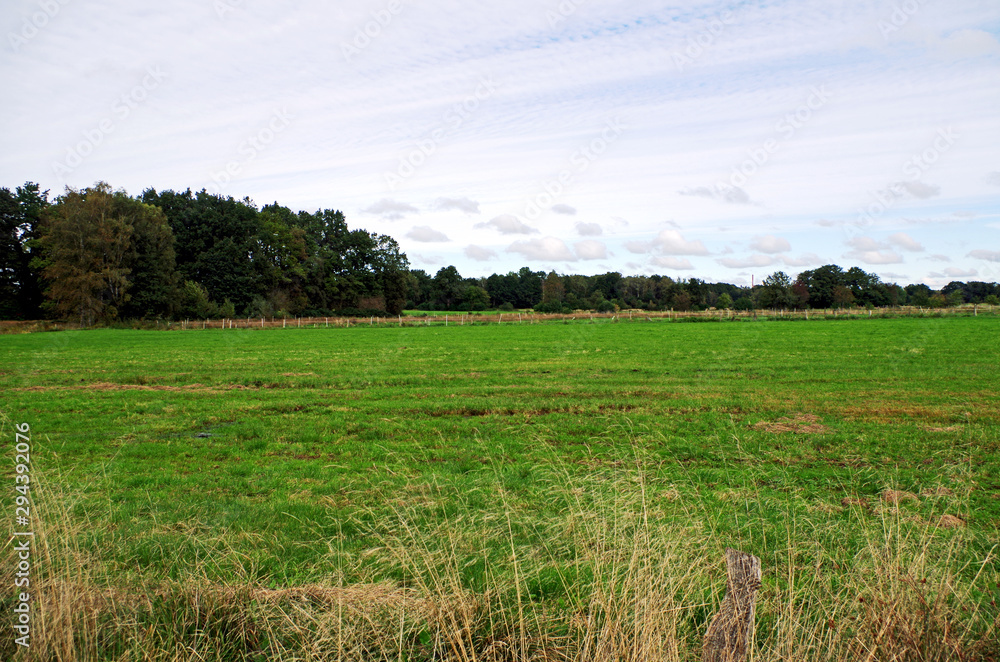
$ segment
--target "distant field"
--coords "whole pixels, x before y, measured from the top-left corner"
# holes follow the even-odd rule
[[[147,632],[161,632],[162,660],[191,636],[221,659],[308,659],[309,631],[320,627],[280,601],[306,587],[343,593],[353,587],[378,587],[367,599],[386,607],[357,631],[385,622],[393,635],[384,649],[358,647],[360,657],[438,657],[449,635],[470,638],[464,659],[488,659],[498,642],[536,652],[561,645],[570,659],[586,659],[582,644],[569,643],[580,621],[607,627],[613,609],[589,607],[593,595],[612,596],[639,576],[674,611],[649,632],[621,624],[628,641],[676,640],[661,659],[691,659],[723,589],[721,555],[727,545],[760,555],[765,573],[758,616],[758,659],[851,659],[852,641],[875,642],[864,624],[874,613],[911,612],[909,576],[925,604],[937,597],[969,659],[996,660],[1000,512],[1000,320],[993,316],[707,323],[581,321],[565,324],[158,331],[98,330],[0,336],[5,482],[13,495],[14,423],[31,424],[37,527],[49,531],[48,587],[78,582],[94,595],[95,614],[79,646],[97,659],[152,645]],[[191,611],[190,586],[249,591],[245,597],[220,600],[241,615],[239,643],[225,649],[235,630],[163,625],[161,612],[106,595],[161,595]],[[446,601],[475,595],[476,618],[442,635],[426,614],[403,626],[404,600],[394,590]],[[869,604],[884,573],[892,603],[873,611]],[[0,584],[13,586],[13,552],[7,545]],[[338,611],[313,595],[310,607],[331,617]],[[0,653],[13,651],[6,625],[0,625]],[[274,620],[286,617],[297,623],[286,639]],[[332,657],[352,660],[342,639]],[[5,589],[0,606],[9,613],[12,590]]]

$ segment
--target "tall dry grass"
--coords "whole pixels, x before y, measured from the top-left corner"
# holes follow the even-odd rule
[[[245,564],[245,575],[223,585],[208,580],[207,566],[191,568],[185,577],[151,586],[119,584],[97,552],[83,552],[80,543],[92,524],[73,515],[75,495],[58,490],[56,482],[35,484],[38,513],[32,575],[33,617],[30,649],[16,647],[10,625],[13,588],[6,589],[0,637],[0,660],[90,661],[273,660],[316,662],[323,660],[588,661],[683,661],[700,659],[701,638],[723,595],[723,547],[734,543],[753,553],[763,539],[720,540],[717,507],[697,499],[695,490],[652,489],[641,464],[583,478],[553,469],[546,477],[546,498],[558,507],[545,514],[528,508],[502,480],[483,486],[496,509],[455,508],[456,516],[436,521],[426,517],[427,504],[400,505],[372,531],[369,559],[393,580],[345,584],[334,571],[326,581],[280,589],[262,587],[245,556],[236,548],[224,552]],[[967,552],[971,534],[910,521],[901,511],[886,509],[870,517],[857,553],[850,556],[818,544],[809,531],[824,524],[822,517],[787,522],[784,544],[764,559],[764,583],[759,596],[752,660],[991,661],[1000,659],[999,615],[993,597],[1000,578],[994,552],[975,559]],[[10,543],[0,556],[0,583],[12,588],[15,564]]]

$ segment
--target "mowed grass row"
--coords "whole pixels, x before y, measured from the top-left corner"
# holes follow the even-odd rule
[[[859,593],[878,568],[897,567],[903,546],[923,574],[963,588],[978,636],[995,617],[997,565],[993,550],[1000,535],[1000,394],[996,319],[920,319],[705,323],[631,322],[441,327],[156,332],[99,330],[0,337],[3,434],[13,440],[13,422],[29,422],[33,432],[33,470],[42,482],[37,526],[49,526],[93,586],[126,593],[152,592],[170,581],[282,591],[305,586],[390,586],[486,596],[507,588],[542,612],[577,613],[582,597],[634,581],[604,583],[633,561],[606,559],[648,551],[639,566],[680,563],[688,573],[668,593],[683,621],[675,635],[693,647],[720,596],[719,562],[726,545],[745,549],[764,559],[764,590],[774,608],[760,611],[765,625],[808,603],[818,624],[847,613],[812,593],[793,606],[789,591],[795,577],[821,575],[828,594]],[[433,656],[434,643],[417,631],[413,645]]]

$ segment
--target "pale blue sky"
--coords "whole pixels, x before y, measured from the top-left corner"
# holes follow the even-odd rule
[[[8,0],[1,17],[0,69],[5,85],[0,185],[12,187],[32,179],[55,193],[103,180],[137,195],[144,187],[202,189],[308,210],[342,208],[351,225],[393,235],[417,267],[433,272],[451,263],[471,277],[528,266],[565,273],[652,273],[742,283],[780,269],[793,273],[830,262],[876,272],[886,280],[942,285],[952,280],[1000,280],[1000,3],[991,0],[684,2],[574,0],[473,4],[449,0],[265,3],[259,0],[190,0],[155,3]]]

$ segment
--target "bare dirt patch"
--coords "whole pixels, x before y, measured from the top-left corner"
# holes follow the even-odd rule
[[[957,528],[966,526],[966,522],[960,518],[949,514],[943,514],[937,523],[937,526],[943,528]]]
[[[904,501],[908,501],[919,502],[917,495],[911,492],[887,489],[881,493],[881,499],[887,503],[894,505],[898,505]]]
[[[816,434],[821,434],[829,432],[829,428],[819,422],[820,418],[813,414],[800,413],[790,416],[782,417],[773,422],[762,421],[749,426],[753,429],[773,433]]]

